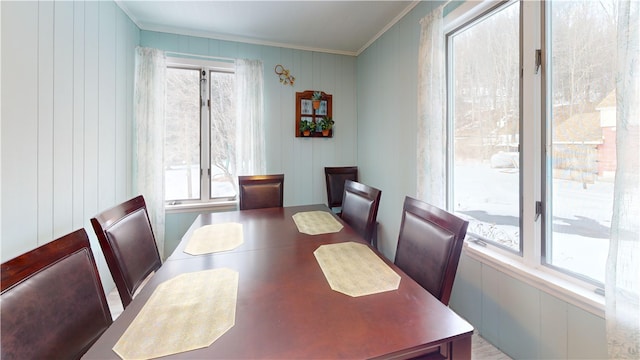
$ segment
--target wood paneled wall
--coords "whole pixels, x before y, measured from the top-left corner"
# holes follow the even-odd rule
[[[134,51],[139,42],[139,30],[114,2],[49,1],[7,2],[0,3],[2,43],[1,62],[2,90],[1,167],[2,171],[1,224],[1,257],[4,261],[81,227],[85,227],[90,236],[95,256],[106,288],[112,288],[111,278],[88,220],[98,212],[132,196],[132,164]]]

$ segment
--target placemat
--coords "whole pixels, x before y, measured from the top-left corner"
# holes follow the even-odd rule
[[[352,242],[322,245],[313,253],[314,254],[330,286],[334,290],[353,297],[368,295],[393,290],[397,290],[400,283],[400,276],[392,269],[366,245]]]
[[[183,252],[193,255],[197,255],[230,250],[240,246],[243,242],[243,228],[241,223],[222,223],[218,224],[206,225],[195,230],[189,240]]]
[[[231,269],[222,268],[179,275],[159,285],[136,317],[112,349],[123,359],[146,359],[170,355],[209,346],[235,324],[235,314],[239,274]]]
[[[324,211],[310,211],[308,212],[300,212],[293,215],[292,217],[299,231],[306,234],[313,235],[339,232],[344,226],[334,218],[332,214]]]

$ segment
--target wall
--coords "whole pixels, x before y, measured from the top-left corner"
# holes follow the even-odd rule
[[[264,84],[266,169],[267,173],[285,173],[284,206],[319,203],[326,203],[326,193],[323,167],[353,165],[357,163],[356,82],[356,57],[289,49],[149,31],[141,31],[140,45],[174,52],[231,58],[262,59],[264,66]],[[321,90],[333,95],[333,116],[335,123],[333,138],[309,138],[295,137],[295,93],[306,90]],[[165,255],[170,253],[190,223],[191,216],[180,214],[167,214],[166,224]],[[274,71],[276,64],[282,64],[296,78],[294,86],[282,85]]]
[[[382,190],[381,201],[378,214],[379,229],[378,238],[378,247],[388,258],[393,259],[395,252],[403,202],[406,195],[415,196],[416,186],[417,79],[419,32],[419,19],[431,10],[437,3],[433,2],[421,2],[399,22],[392,27],[379,38],[358,57],[357,67],[358,75],[358,164],[362,181]]]
[[[606,359],[606,337],[604,320],[600,317],[568,303],[479,261],[463,255],[459,267],[450,304],[451,308],[471,322],[478,333],[512,357],[518,359]]]
[[[421,1],[415,8],[360,55],[357,60],[358,126],[358,163],[362,180],[382,190],[378,219],[380,229],[378,240],[381,251],[390,259],[394,258],[404,196],[416,196],[417,75],[420,21],[439,3]],[[450,304],[451,308],[473,324],[477,332],[514,358],[544,359],[555,358],[606,358],[605,328],[603,319],[544,292],[537,288],[497,270],[463,253]]]
[[[130,197],[132,180],[132,123],[134,64],[134,50],[139,41],[139,30],[113,2],[11,2],[1,1],[2,86],[1,137],[1,260],[5,261],[74,230],[85,227],[90,237],[105,289],[113,289],[113,283],[89,221],[97,213]]]

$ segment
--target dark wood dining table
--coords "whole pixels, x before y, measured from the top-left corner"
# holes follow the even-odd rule
[[[354,359],[376,358],[395,359],[416,357],[437,347],[446,358],[470,359],[473,327],[449,308],[440,302],[375,249],[370,248],[402,278],[398,289],[359,297],[351,297],[331,289],[313,253],[320,245],[347,242],[368,243],[338,217],[344,228],[336,233],[309,235],[299,232],[292,218],[295,213],[310,211],[331,211],[324,205],[299,206],[202,214],[197,217],[175,250],[132,302],[85,355],[86,359],[120,358],[112,349],[159,284],[180,274],[218,268],[229,268],[239,272],[239,277],[235,325],[208,347],[172,355],[166,358],[195,359]],[[186,243],[194,231],[202,226],[230,222],[242,223],[244,243],[232,250],[200,255],[191,255],[183,252]]]

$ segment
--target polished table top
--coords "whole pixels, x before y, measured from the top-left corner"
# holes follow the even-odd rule
[[[239,273],[238,294],[235,325],[209,347],[173,355],[167,358],[285,359],[388,358],[405,358],[417,354],[422,350],[443,344],[452,345],[453,358],[469,358],[473,327],[447,307],[442,304],[392,263],[374,250],[401,278],[398,290],[359,297],[350,297],[331,289],[313,254],[320,245],[350,241],[365,243],[347,224],[339,233],[312,235],[300,233],[292,219],[292,215],[298,212],[319,210],[330,211],[325,205],[304,206],[225,212],[199,215],[176,249],[131,304],[87,353],[84,358],[119,358],[112,348],[146,302],[157,285],[182,273],[219,268],[231,268]],[[227,222],[243,223],[244,243],[233,250],[209,254],[192,256],[182,251],[192,232],[201,226]]]

